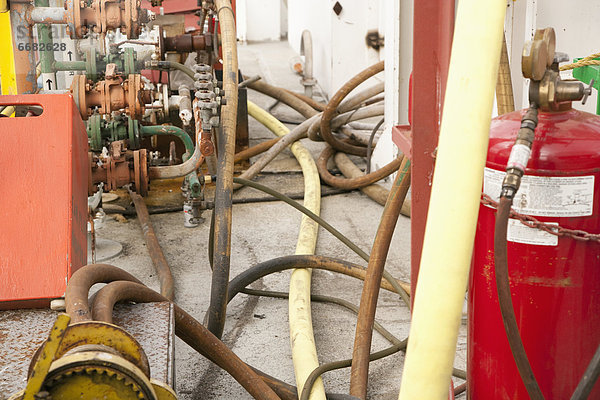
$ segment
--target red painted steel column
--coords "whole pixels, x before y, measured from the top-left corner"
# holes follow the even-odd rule
[[[455,10],[455,0],[420,0],[414,2],[413,55],[412,134],[411,233],[411,295],[413,299],[417,281],[433,175],[435,150],[437,146],[440,126],[442,107],[449,65]]]

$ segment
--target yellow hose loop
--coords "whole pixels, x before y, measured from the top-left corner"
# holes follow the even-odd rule
[[[319,366],[312,325],[310,296],[311,284],[311,269],[296,269],[292,272],[289,291],[289,319],[292,354],[298,393],[302,393],[304,385],[311,372]],[[319,176],[315,162],[308,150],[297,140],[291,146],[291,150],[301,166],[305,185],[304,206],[319,216],[321,195]],[[304,215],[301,222],[295,255],[314,254],[317,238],[318,224]],[[285,136],[290,130],[274,117],[248,100],[248,114],[279,136]],[[326,396],[322,380],[320,377],[314,384],[309,399],[314,400],[325,400]]]

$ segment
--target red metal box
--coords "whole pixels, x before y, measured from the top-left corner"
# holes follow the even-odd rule
[[[86,230],[87,226],[87,136],[85,128],[73,99],[70,94],[46,94],[37,95],[0,96],[0,106],[13,105],[35,105],[43,107],[42,115],[28,117],[0,118],[0,309],[47,306],[50,300],[64,296],[67,281],[78,268],[86,264],[87,252]]]

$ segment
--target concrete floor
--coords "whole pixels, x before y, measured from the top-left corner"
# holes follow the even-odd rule
[[[230,303],[223,341],[246,362],[288,383],[295,384],[288,331],[288,305],[286,300],[253,297],[241,294]],[[233,205],[231,278],[258,262],[294,253],[301,215],[295,210],[280,201]],[[208,221],[194,229],[184,229],[182,212],[152,215],[151,219],[166,257],[171,266],[175,281],[177,303],[201,322],[208,307],[211,273],[207,259]],[[244,399],[251,398],[235,380],[178,340],[176,344],[176,387],[180,399]],[[323,197],[321,215],[366,251],[370,251],[383,208],[358,191]],[[320,363],[351,358],[355,327],[355,314],[336,305],[312,303],[313,321]],[[242,72],[248,75],[262,74],[268,82],[293,90],[302,91],[298,76],[292,73],[288,60],[295,55],[286,42],[240,44],[238,50]],[[136,218],[128,218],[125,223],[109,217],[98,235],[120,241],[124,245],[123,254],[107,262],[131,272],[152,288],[158,289],[158,282]],[[379,399],[397,399],[404,356],[401,352],[379,361],[373,362],[370,368],[369,397]],[[409,280],[410,260],[410,219],[400,216],[385,268],[397,278]],[[337,296],[359,305],[361,281],[324,271],[314,271],[312,288],[313,293]],[[398,297],[388,292],[381,291],[376,319],[399,338],[407,337],[409,329],[409,311]],[[331,256],[366,265],[362,260],[326,231],[320,228],[316,254]],[[349,388],[349,368],[324,374],[325,389],[332,393],[347,393]],[[299,166],[290,152],[286,150],[265,171],[299,177]],[[288,291],[290,272],[283,272],[266,277],[255,283],[253,288]],[[251,144],[274,136],[250,118]],[[466,328],[464,324],[460,333],[456,367],[465,368]],[[278,106],[272,113],[288,119],[300,119],[300,115],[284,106]],[[274,101],[250,90],[249,98],[262,107],[268,107]],[[375,352],[388,346],[386,340],[375,333],[372,348]],[[316,157],[324,144],[302,140]]]

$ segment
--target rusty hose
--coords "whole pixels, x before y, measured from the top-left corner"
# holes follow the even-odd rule
[[[230,0],[215,0],[215,4],[221,29],[223,61],[223,87],[226,94],[227,104],[223,106],[221,115],[222,127],[218,138],[219,150],[217,177],[215,192],[215,245],[213,262],[214,268],[212,277],[210,303],[208,311],[208,329],[219,339],[222,335],[225,323],[227,301],[227,286],[229,278],[231,246],[233,176],[238,100],[238,62],[236,42],[236,32],[234,15]]]
[[[144,237],[147,249],[156,270],[160,284],[160,291],[163,296],[172,301],[174,298],[174,282],[170,267],[166,259],[158,241],[150,219],[149,213],[143,198],[138,194],[134,192],[129,188],[129,194],[134,204]]]
[[[66,312],[71,316],[71,324],[75,323],[88,321],[92,319],[88,302],[88,294],[91,287],[97,283],[108,283],[114,281],[129,281],[142,284],[137,278],[123,270],[107,264],[91,264],[78,269],[72,276],[68,282],[65,294]]]
[[[327,162],[336,152],[332,147],[327,146],[320,155],[317,161],[317,168],[322,179],[325,182],[331,186],[342,189],[349,190],[360,188],[374,183],[386,177],[398,169],[403,161],[404,157],[400,156],[376,171],[359,177],[347,179],[333,176],[327,169]]]
[[[373,328],[378,296],[385,264],[394,230],[403,204],[410,185],[411,170],[409,158],[404,158],[391,190],[385,206],[372,248],[362,292],[357,322],[352,361],[350,388],[350,394],[364,400],[367,394],[367,387],[370,351],[371,347]]]
[[[248,148],[239,152],[235,154],[234,162],[238,162],[243,161],[262,153],[268,150],[279,141],[282,137],[275,137],[277,138],[270,139]]]
[[[366,148],[350,144],[339,140],[333,134],[330,125],[331,121],[336,114],[340,102],[355,88],[360,84],[369,78],[384,70],[384,62],[381,61],[373,65],[362,71],[351,79],[340,88],[326,106],[321,119],[321,136],[330,146],[337,150],[354,155],[362,156],[366,156]]]
[[[248,87],[273,98],[289,106],[306,118],[309,118],[317,114],[317,111],[303,100],[294,94],[286,90],[269,84],[261,80],[248,84]]]
[[[335,164],[346,178],[357,178],[365,175],[346,154],[337,152],[334,157]],[[377,184],[372,184],[360,188],[361,191],[380,205],[385,206],[390,191],[382,186]],[[405,199],[404,203],[401,210],[401,214],[410,218],[410,199]]]
[[[222,342],[217,338],[206,328],[177,305],[173,303],[175,312],[175,325],[176,335],[193,348],[232,375],[255,399],[274,400],[281,399],[259,376]],[[125,281],[115,281],[102,288],[95,297],[93,305],[93,315],[96,320],[112,323],[112,313],[114,304],[120,301],[153,302],[169,301],[170,300],[142,284]]]
[[[311,107],[316,110],[321,112],[325,109],[326,105],[326,104],[321,103],[303,94],[297,93],[287,89],[283,89],[287,92],[291,94],[306,103]]]

